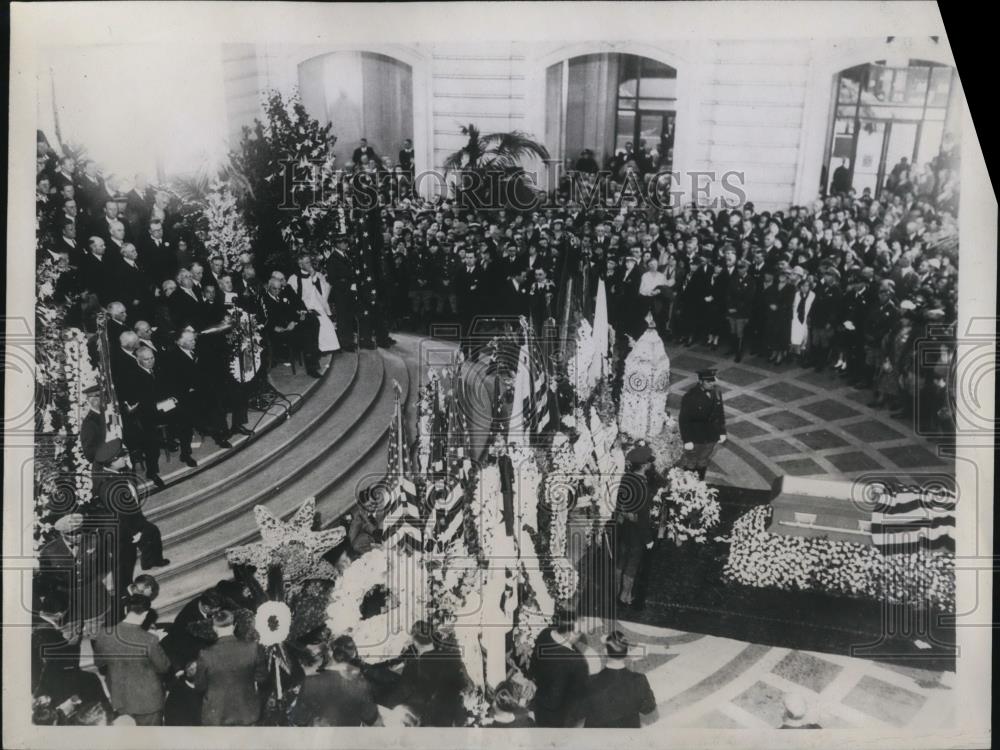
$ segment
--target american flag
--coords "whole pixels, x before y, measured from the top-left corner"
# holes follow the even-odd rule
[[[456,395],[460,382],[460,368],[456,368],[446,376],[447,395],[445,399],[444,421],[447,425],[447,435],[444,449],[447,474],[435,484],[434,491],[436,495],[433,511],[433,521],[429,520],[425,535],[428,528],[432,529],[430,541],[425,538],[425,549],[433,549],[440,553],[456,550],[463,540],[467,507],[466,488],[473,471],[471,459],[471,443],[468,428],[468,420],[462,404]]]
[[[880,497],[877,506],[872,513],[871,524],[872,544],[885,555],[914,553],[918,551],[955,553],[955,509],[956,495],[947,489],[933,494],[917,486],[888,487]]]
[[[403,418],[400,385],[394,381],[395,399],[393,419],[391,424],[388,444],[387,469],[383,482],[387,497],[386,513],[383,522],[383,536],[387,549],[403,551],[408,554],[421,549],[421,524],[420,509],[416,487],[412,479],[411,466],[405,422]]]
[[[551,426],[554,395],[550,394],[549,376],[545,364],[545,360],[535,345],[529,330],[525,327],[525,343],[521,346],[514,384],[514,396],[511,419],[511,426],[515,428],[510,436],[511,443],[529,444],[540,436]]]

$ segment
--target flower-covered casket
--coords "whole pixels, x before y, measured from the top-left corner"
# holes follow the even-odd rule
[[[868,598],[878,601],[937,609],[946,612],[955,612],[954,504],[957,494],[941,487],[932,492],[912,487],[891,487],[881,482],[857,486],[849,482],[785,478],[776,482],[771,504],[752,508],[733,524],[724,576],[728,581],[749,586],[787,590],[812,590],[840,596]]]

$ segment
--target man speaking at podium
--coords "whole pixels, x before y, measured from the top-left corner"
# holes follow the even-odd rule
[[[716,369],[710,368],[697,371],[699,383],[686,392],[681,401],[679,417],[679,425],[684,451],[681,461],[682,467],[686,470],[696,472],[700,479],[705,480],[708,465],[718,445],[723,443],[727,440],[722,394],[716,383]]]

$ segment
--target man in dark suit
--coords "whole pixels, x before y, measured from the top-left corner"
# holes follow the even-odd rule
[[[156,635],[143,629],[142,625],[150,609],[149,597],[137,593],[127,599],[125,619],[110,629],[104,629],[94,641],[95,662],[105,675],[109,686],[113,709],[120,714],[132,716],[137,726],[158,726],[162,724],[162,712],[165,698],[161,677],[169,671],[170,663]]]
[[[473,324],[477,315],[481,312],[482,292],[480,269],[477,265],[475,253],[470,249],[465,252],[462,265],[457,271],[454,283],[457,297],[459,322],[462,341],[462,349],[466,356],[471,356],[473,348],[471,337]]]
[[[129,317],[133,320],[145,319],[151,315],[153,302],[152,283],[145,271],[138,264],[138,254],[136,248],[130,243],[124,243],[120,249],[121,257],[113,267],[114,275],[111,287],[114,298],[122,302],[127,308]]]
[[[398,155],[398,161],[399,165],[412,179],[415,171],[414,150],[411,139],[407,138],[404,142],[403,146]]]
[[[342,351],[356,351],[355,334],[357,326],[357,308],[355,270],[347,254],[348,244],[348,236],[344,234],[335,237],[334,246],[326,265],[326,273],[330,288],[330,297],[336,322],[337,334]]]
[[[181,269],[177,275],[177,291],[170,296],[168,304],[173,322],[179,331],[189,326],[196,331],[200,331],[204,326],[204,309],[202,303],[202,299],[195,289],[193,276],[189,270]]]
[[[195,686],[203,695],[201,721],[203,726],[252,726],[260,718],[261,702],[256,686],[267,679],[267,664],[263,650],[257,643],[238,640],[234,634],[234,617],[231,611],[221,610],[213,616],[213,626],[218,638],[215,643],[202,650],[198,657],[195,678]]]
[[[116,595],[120,597],[132,582],[137,558],[144,570],[169,565],[169,560],[163,558],[161,534],[157,526],[146,518],[143,511],[138,479],[126,466],[126,453],[121,440],[116,438],[99,446],[95,454],[93,478],[93,491],[97,502],[87,511],[90,518],[104,522],[113,534],[115,543],[115,566],[114,583]]]
[[[639,293],[643,271],[639,265],[639,260],[632,254],[625,256],[620,279],[620,293],[622,297],[621,315],[625,333],[636,339],[641,335],[645,326],[644,317],[648,306],[643,306],[641,297]]]
[[[557,613],[555,626],[543,631],[536,641],[532,659],[531,670],[537,689],[534,699],[534,710],[537,726],[542,727],[575,727],[588,676],[588,668],[584,657],[574,646],[578,631],[576,614],[569,612]]]
[[[361,162],[362,156],[366,156],[369,161],[379,164],[379,158],[372,147],[369,146],[366,138],[361,138],[359,145],[354,151],[352,155],[352,160],[356,168]]]
[[[223,596],[213,587],[187,602],[174,618],[162,643],[175,669],[183,669],[188,664],[196,660],[200,650],[209,643],[195,635],[192,627],[209,620],[223,608]]]
[[[99,175],[96,162],[88,159],[83,166],[83,172],[78,178],[76,185],[76,196],[85,219],[92,220],[98,216],[109,197],[104,181]]]
[[[467,679],[462,665],[460,653],[457,648],[436,638],[430,622],[419,620],[411,628],[412,644],[401,654],[403,669],[390,701],[394,706],[406,705],[420,717],[422,726],[443,727],[459,726],[463,725],[464,715],[461,693]]]
[[[60,160],[58,169],[54,173],[51,181],[53,186],[57,192],[61,192],[64,186],[68,185],[73,186],[75,183],[75,172],[76,166],[75,159],[71,156],[65,156]]]
[[[172,278],[176,275],[177,269],[176,259],[164,239],[164,227],[161,221],[155,219],[150,222],[148,231],[141,239],[138,245],[139,262],[142,267],[146,269],[155,283],[159,283],[168,278]]]
[[[78,230],[76,222],[63,220],[60,225],[60,233],[54,248],[55,252],[68,252],[70,263],[78,267],[84,255],[84,251],[80,246],[77,240],[78,234]]]
[[[80,639],[79,634],[69,640],[63,630],[63,622],[68,606],[65,596],[57,591],[35,591],[36,605],[32,620],[31,643],[31,687],[33,696],[48,695],[56,706],[74,692],[66,682],[67,676],[78,670],[80,661]],[[34,588],[42,589],[37,580]]]
[[[111,263],[105,259],[105,242],[99,237],[93,236],[88,239],[88,248],[87,252],[80,261],[80,279],[85,289],[96,294],[101,304],[107,304],[112,301],[111,293],[112,271]]]
[[[125,225],[120,221],[115,221],[110,224],[108,237],[102,237],[105,241],[107,259],[116,264],[122,258],[122,249],[126,243],[125,236]]]
[[[196,351],[197,336],[193,331],[183,330],[178,333],[174,346],[169,348],[164,359],[168,377],[172,380],[172,391],[178,398],[177,409],[182,418],[203,430],[205,434],[211,435],[218,446],[227,449],[233,447],[224,436],[224,430],[218,396],[207,391],[204,366],[200,364]]]
[[[299,297],[290,289],[285,286],[284,276],[277,272],[269,280],[266,293],[260,297],[265,316],[265,329],[271,337],[284,336],[293,338],[303,352],[307,373],[313,377],[320,377],[318,340],[319,324],[317,319],[304,305]]]
[[[158,426],[166,425],[170,439],[177,441],[180,447],[180,461],[190,467],[197,467],[197,462],[193,459],[191,444],[193,428],[187,414],[178,408],[179,398],[174,389],[174,385],[167,373],[156,367],[156,358],[152,350],[141,346],[137,351],[136,356],[139,366],[136,376],[132,398],[135,404],[134,410],[149,441],[158,443]],[[147,461],[147,473],[159,474],[155,461],[151,468]]]
[[[142,229],[149,223],[155,198],[154,190],[147,184],[145,176],[137,173],[132,189],[126,195],[125,220],[134,236],[138,236]]]
[[[698,384],[687,391],[682,398],[678,420],[684,452],[680,463],[685,470],[696,472],[700,480],[705,478],[709,462],[717,446],[727,440],[723,401],[721,391],[716,384],[716,369],[708,368],[698,371]]]
[[[589,680],[582,706],[583,726],[590,728],[607,728],[640,729],[640,714],[649,714],[656,709],[656,700],[645,674],[629,670],[626,665],[629,644],[622,632],[615,630],[604,640],[608,660],[603,670]]]
[[[88,230],[91,235],[100,237],[107,242],[110,240],[113,226],[120,222],[119,213],[119,205],[117,200],[113,198],[107,198],[102,207],[102,213],[94,219]],[[126,233],[126,239],[130,239],[127,232]]]

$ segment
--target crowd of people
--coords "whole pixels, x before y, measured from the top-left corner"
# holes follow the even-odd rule
[[[84,721],[84,716],[128,716],[137,724],[254,724],[267,715],[268,675],[259,645],[241,636],[237,612],[251,607],[251,592],[230,580],[190,602],[167,629],[155,626],[156,579],[133,573],[166,565],[159,530],[142,515],[143,482],[130,465],[142,466],[145,480],[160,487],[159,460],[164,450],[179,450],[182,463],[196,467],[191,448],[195,430],[227,449],[231,435],[248,432],[248,403],[254,384],[278,359],[278,352],[300,353],[309,375],[320,376],[320,353],[393,345],[388,329],[433,333],[435,324],[457,324],[467,355],[477,355],[477,334],[495,335],[499,320],[525,319],[539,333],[555,318],[569,279],[582,280],[589,313],[602,280],[620,354],[651,325],[673,347],[727,348],[716,356],[759,357],[772,365],[832,369],[859,388],[872,389],[871,405],[913,415],[920,429],[941,433],[951,429],[948,391],[957,300],[957,243],[953,241],[955,198],[916,192],[917,183],[901,181],[876,196],[847,189],[783,211],[757,211],[752,202],[734,207],[657,207],[632,199],[585,206],[559,189],[538,210],[467,209],[454,200],[412,194],[412,145],[406,143],[393,167],[362,142],[349,168],[397,177],[381,210],[385,233],[373,314],[385,317],[377,326],[360,322],[369,300],[359,299],[350,235],[338,232],[321,252],[297,254],[289,267],[265,265],[249,247],[234,264],[206,251],[204,232],[182,230],[168,191],[151,187],[138,175],[128,193],[112,192],[93,161],[56,156],[40,139],[37,179],[38,261],[59,270],[55,296],[67,307],[66,322],[92,335],[94,364],[106,353],[122,428],[121,440],[106,431],[107,389],[93,388],[80,436],[83,453],[94,465],[94,497],[55,520],[54,534],[41,551],[35,601],[33,680],[39,721]],[[439,727],[463,723],[461,662],[449,637],[421,622],[412,627],[413,646],[392,663],[366,666],[345,634],[322,633],[296,646],[297,696],[285,718],[301,725],[376,724],[389,708],[400,721]],[[574,615],[566,612],[540,640],[533,663],[534,696],[506,683],[493,694],[492,721],[502,726],[633,726],[655,703],[642,677],[622,668],[629,645],[619,633],[606,640],[603,668],[587,678],[586,645]],[[262,326],[263,367],[256,378],[233,380],[231,331],[245,313]],[[108,694],[93,674],[79,668],[80,641],[92,638],[96,662],[109,685]],[[128,660],[113,651],[121,642],[136,650]],[[544,648],[565,652],[564,659],[545,658]],[[363,524],[350,535],[357,544],[365,537]],[[77,710],[88,701],[104,713]]]

